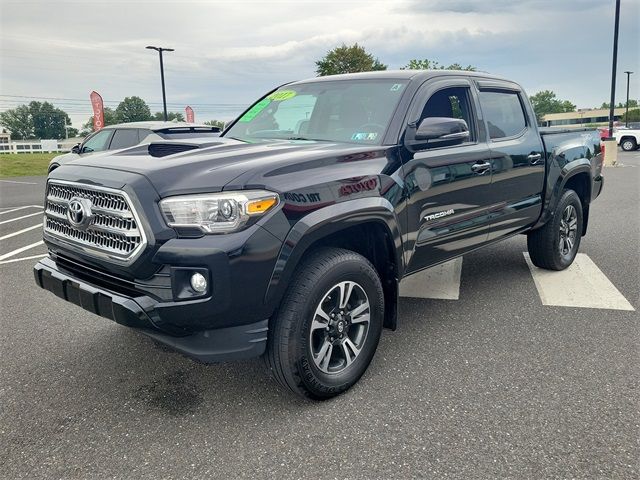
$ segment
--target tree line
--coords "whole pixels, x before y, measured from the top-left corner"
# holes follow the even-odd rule
[[[93,131],[93,117],[89,118],[80,131],[70,126],[70,119],[67,113],[48,102],[34,101],[0,113],[0,125],[9,130],[14,138],[22,139],[43,138],[58,139],[65,138],[65,128],[67,136],[86,135]],[[349,46],[344,44],[329,51],[315,63],[317,76],[387,70],[388,66],[360,45],[356,43]],[[150,108],[142,98],[134,96],[124,98],[115,109],[104,107],[104,126],[139,121],[163,120],[163,112],[151,113]],[[571,112],[576,111],[576,105],[568,100],[558,99],[554,91],[544,90],[529,97],[539,122],[545,114]],[[444,64],[432,59],[410,59],[401,69],[428,69],[477,71],[477,67],[470,65],[464,66],[458,63]],[[629,100],[629,121],[640,121],[640,108],[637,100]],[[184,121],[184,115],[179,112],[168,112],[168,121]],[[213,120],[203,123],[216,126],[225,126],[223,121]],[[603,102],[601,108],[609,108],[609,103]],[[625,107],[620,102],[616,107]]]

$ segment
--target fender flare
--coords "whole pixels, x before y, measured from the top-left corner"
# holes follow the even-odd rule
[[[549,189],[545,202],[545,207],[540,218],[532,230],[534,230],[546,224],[552,217],[564,189],[568,181],[577,175],[585,173],[589,176],[588,189],[588,197],[589,199],[592,186],[592,180],[591,165],[589,160],[585,158],[581,158],[568,163],[562,167],[554,184]],[[582,206],[588,210],[588,204]]]
[[[403,269],[403,254],[402,239],[395,210],[389,201],[380,197],[368,197],[338,203],[324,207],[305,216],[294,225],[288,233],[279,252],[265,296],[265,303],[276,308],[282,299],[295,270],[303,258],[306,251],[316,242],[327,236],[347,228],[366,222],[375,222],[384,226],[393,244],[393,253],[395,257],[397,279],[401,276]]]

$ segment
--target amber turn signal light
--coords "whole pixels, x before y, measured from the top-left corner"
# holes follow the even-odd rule
[[[277,198],[272,197],[270,198],[265,198],[248,202],[246,206],[246,210],[248,214],[258,214],[263,213],[267,211],[277,203]]]

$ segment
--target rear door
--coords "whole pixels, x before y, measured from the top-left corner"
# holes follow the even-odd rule
[[[401,148],[407,203],[406,229],[407,273],[413,272],[461,254],[487,242],[489,227],[487,209],[491,183],[490,152],[486,139],[484,128],[480,121],[476,94],[469,80],[464,78],[441,77],[426,82],[419,90],[410,109],[408,118],[409,128],[427,117],[448,117],[464,119],[469,126],[470,138],[466,143],[447,146],[423,146],[412,148]]]
[[[545,173],[545,157],[541,139],[535,123],[535,118],[523,93],[519,86],[506,82],[479,82],[479,100],[483,115],[491,152],[492,174],[492,187],[489,191],[488,205],[492,226],[489,236],[491,240],[510,235],[536,222],[541,213]]]

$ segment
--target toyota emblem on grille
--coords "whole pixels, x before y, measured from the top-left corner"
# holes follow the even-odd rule
[[[72,197],[68,203],[67,218],[74,227],[81,229],[87,228],[92,218],[91,203],[87,198]]]

